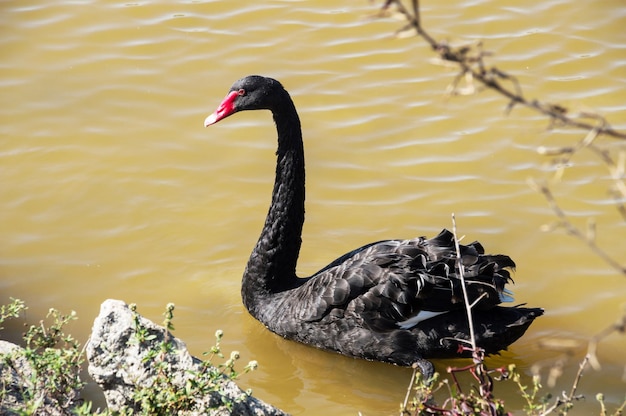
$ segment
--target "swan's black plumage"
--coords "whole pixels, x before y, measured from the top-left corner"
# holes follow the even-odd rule
[[[407,240],[385,240],[369,244],[345,254],[307,279],[296,277],[296,265],[301,245],[301,236],[304,219],[305,181],[304,155],[300,121],[293,102],[287,92],[277,80],[259,76],[248,76],[236,82],[216,111],[205,120],[205,127],[239,111],[263,109],[271,110],[277,128],[278,142],[276,174],[271,203],[262,232],[248,262],[242,281],[242,296],[244,304],[250,313],[275,333],[316,347],[356,357],[407,366],[417,363],[426,374],[432,372],[432,365],[425,358],[460,356],[459,343],[452,338],[469,339],[469,334],[460,280],[455,269],[456,253],[453,234],[446,230],[430,240],[423,237]],[[486,255],[479,242],[460,246],[470,303],[482,296],[473,310],[477,343],[488,353],[497,353],[522,336],[534,319],[544,313],[541,308],[503,307],[498,305],[511,294],[504,287],[511,280],[509,270],[515,267],[513,260],[504,255]],[[423,312],[432,312],[434,316],[421,320]]]

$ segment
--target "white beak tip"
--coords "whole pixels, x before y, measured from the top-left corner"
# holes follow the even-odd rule
[[[204,126],[207,127],[213,124],[218,121],[217,115],[218,114],[214,113],[210,115],[204,120]]]

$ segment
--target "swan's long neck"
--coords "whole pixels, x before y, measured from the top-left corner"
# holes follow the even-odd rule
[[[243,278],[242,292],[243,302],[251,313],[257,317],[256,306],[274,293],[295,287],[300,283],[296,275],[296,265],[301,245],[301,237],[304,220],[305,180],[304,154],[300,121],[294,105],[288,94],[285,91],[278,107],[272,109],[278,135],[278,143],[276,173],[271,203],[262,232],[248,262]]]

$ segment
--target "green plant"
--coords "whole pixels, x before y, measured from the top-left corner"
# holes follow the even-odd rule
[[[5,329],[1,326],[7,318],[15,318],[19,317],[21,313],[27,309],[25,305],[24,301],[17,299],[11,298],[11,303],[7,305],[0,305],[0,330]]]
[[[80,369],[84,361],[81,346],[72,336],[65,333],[65,327],[77,317],[74,312],[64,315],[55,309],[50,309],[46,318],[35,325],[28,326],[23,336],[24,347],[15,349],[9,353],[0,356],[0,369],[7,368],[19,373],[23,382],[15,383],[7,372],[2,372],[0,395],[0,405],[4,405],[10,393],[6,385],[17,389],[18,400],[13,401],[9,407],[11,414],[19,415],[48,414],[52,408],[69,415],[110,415],[109,411],[102,412],[92,411],[92,402],[84,402],[78,397],[85,384],[79,377]],[[217,398],[210,403],[209,407],[225,407],[231,410],[235,403],[249,395],[249,391],[236,398],[224,396],[221,391],[224,382],[237,379],[240,375],[256,369],[257,361],[251,361],[240,372],[234,367],[241,355],[234,350],[224,362],[214,366],[211,362],[216,357],[224,359],[220,345],[224,331],[215,331],[216,342],[205,355],[209,359],[199,363],[197,371],[188,371],[182,377],[172,366],[172,354],[177,354],[175,341],[170,332],[175,328],[172,323],[174,304],[167,304],[164,316],[165,337],[161,332],[142,325],[140,317],[136,312],[136,305],[131,305],[135,332],[128,345],[147,344],[152,346],[142,360],[153,370],[155,375],[149,386],[137,388],[133,397],[136,407],[125,406],[115,414],[124,415],[169,415],[194,411],[198,399],[212,395]],[[6,319],[19,316],[27,308],[22,300],[13,299],[9,305],[0,305],[0,327]]]
[[[522,376],[517,371],[514,365],[510,365],[510,369],[512,374],[512,380],[517,384],[520,394],[526,403],[526,411],[530,414],[535,414],[543,412],[547,408],[549,401],[552,397],[552,395],[548,394],[542,397],[539,394],[542,387],[540,376],[538,375],[533,376],[531,385],[524,384]]]
[[[484,362],[484,357],[479,355],[472,365],[460,368],[448,368],[447,372],[451,375],[452,384],[448,378],[440,381],[438,372],[431,380],[423,380],[414,368],[411,385],[401,409],[401,415],[455,415],[459,414],[472,415],[504,416],[509,414],[505,409],[505,403],[493,395],[493,380],[501,380],[509,378],[510,374],[506,368],[500,368],[493,370],[488,370]],[[460,372],[469,372],[478,383],[466,392],[455,375]],[[440,405],[433,399],[439,391],[443,391],[444,400]],[[410,391],[413,390],[413,399],[409,402]]]
[[[80,378],[80,369],[84,360],[80,344],[71,335],[64,333],[63,328],[71,321],[77,319],[76,314],[73,310],[69,315],[62,315],[57,309],[50,309],[46,318],[53,320],[49,326],[44,325],[44,321],[40,321],[39,325],[32,325],[27,331],[24,337],[26,344],[24,351],[24,355],[31,364],[35,372],[34,376],[51,397],[56,400],[62,408],[72,407],[85,384]]]
[[[182,380],[173,376],[172,371],[172,360],[171,354],[176,354],[176,346],[170,331],[174,328],[172,322],[175,305],[170,303],[166,307],[164,323],[165,333],[163,339],[153,344],[143,359],[144,363],[149,363],[154,372],[154,376],[149,385],[137,389],[132,397],[135,402],[135,409],[139,414],[150,415],[167,415],[197,411],[198,404],[196,399],[211,396],[220,398],[211,401],[210,407],[217,407],[224,406],[231,410],[236,402],[244,399],[250,392],[234,399],[220,394],[225,381],[237,379],[241,375],[253,370],[257,367],[256,361],[252,361],[239,373],[235,368],[235,363],[240,357],[239,352],[233,351],[224,363],[213,365],[212,360],[216,357],[225,358],[221,351],[220,342],[223,336],[223,331],[219,330],[215,333],[216,341],[209,351],[203,354],[209,358],[201,362],[196,371],[187,371]],[[134,343],[145,343],[156,339],[160,336],[153,333],[142,325],[136,311],[136,307],[132,304],[130,309],[134,312],[135,334]]]
[[[28,326],[23,336],[24,348],[14,348],[10,353],[2,355],[2,365],[17,374],[23,382],[17,383],[4,379],[4,383],[10,382],[14,388],[13,392],[19,395],[22,403],[15,409],[16,413],[33,414],[39,410],[45,413],[45,409],[49,406],[69,412],[79,401],[80,392],[85,384],[80,377],[80,370],[83,362],[81,346],[72,336],[65,333],[64,328],[68,323],[76,318],[75,311],[65,316],[55,309],[50,309],[46,317],[49,323],[42,320],[36,325]],[[12,304],[0,307],[0,323],[8,317],[17,317],[26,307],[23,301],[12,299]],[[0,398],[4,399],[8,392],[3,389]],[[3,377],[11,377],[7,372],[3,372]]]

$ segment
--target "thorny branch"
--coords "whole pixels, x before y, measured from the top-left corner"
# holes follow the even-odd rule
[[[532,180],[528,183],[544,196],[549,205],[559,220],[558,225],[566,230],[567,233],[575,237],[583,242],[598,256],[608,264],[622,274],[626,275],[626,267],[621,265],[597,245],[595,241],[595,224],[592,222],[588,222],[588,228],[587,232],[583,232],[570,221],[565,213],[557,203],[552,193],[547,185],[538,183]]]
[[[561,396],[556,398],[555,403],[544,411],[540,416],[544,416],[552,413],[556,409],[561,406],[566,405],[571,405],[575,401],[580,400],[585,398],[580,395],[576,395],[576,391],[581,378],[583,374],[585,368],[589,359],[588,354],[579,365],[579,368],[577,373],[573,384],[568,395],[564,391]]]
[[[534,110],[548,117],[550,121],[550,128],[562,126],[588,130],[586,137],[575,145],[555,149],[539,148],[540,154],[560,157],[554,160],[560,167],[557,172],[561,176],[564,167],[579,150],[585,148],[596,154],[608,169],[613,183],[608,192],[615,201],[615,207],[621,217],[626,221],[626,151],[620,151],[616,161],[607,150],[601,148],[593,142],[602,135],[622,140],[626,140],[626,133],[613,129],[604,117],[592,112],[581,112],[573,113],[563,106],[526,98],[516,78],[494,66],[488,66],[483,59],[491,54],[484,52],[480,43],[475,48],[470,45],[454,47],[445,42],[437,41],[425,31],[421,23],[419,0],[411,0],[411,9],[407,8],[402,0],[385,0],[380,15],[393,6],[406,19],[407,24],[396,33],[400,34],[409,31],[414,31],[429,44],[442,61],[457,64],[460,70],[448,88],[448,93],[455,95],[475,93],[474,80],[509,99],[506,109],[509,113],[517,104]],[[587,244],[593,252],[622,274],[626,276],[626,268],[595,244],[595,223],[591,220],[586,234],[573,225],[558,204],[547,186],[533,183],[535,189],[539,190],[560,220],[559,224],[569,233]],[[461,89],[458,84],[464,79],[469,87]]]
[[[510,99],[507,107],[509,111],[518,104],[535,110],[549,117],[551,121],[551,126],[561,125],[589,130],[598,129],[598,133],[626,140],[626,133],[614,130],[607,121],[597,114],[586,112],[570,114],[567,108],[561,105],[548,103],[534,99],[530,100],[524,97],[518,82],[515,77],[493,66],[488,67],[483,59],[490,54],[483,51],[479,43],[477,52],[467,45],[454,47],[444,42],[437,41],[425,31],[420,22],[419,0],[411,0],[412,11],[405,7],[401,0],[386,0],[383,5],[381,11],[387,11],[391,5],[395,5],[399,13],[405,17],[408,23],[397,32],[400,33],[412,28],[421,37],[426,41],[442,60],[455,63],[459,66],[460,71],[453,83],[452,94],[457,93],[456,86],[461,79],[477,80],[485,86]],[[509,81],[513,87],[505,87],[500,81]],[[600,121],[600,126],[586,120]]]
[[[457,236],[456,219],[454,214],[452,214],[453,232],[454,237],[457,260],[457,271],[461,282],[468,321],[469,332],[471,345],[473,353],[475,353],[477,349],[475,338],[475,334],[473,322],[472,305],[470,305],[465,281],[464,276],[464,268],[460,251],[459,240]]]
[[[615,202],[615,208],[626,222],[626,150],[619,151],[616,162],[609,152],[594,143],[597,137],[603,135],[622,140],[626,139],[626,133],[612,129],[605,118],[595,113],[589,112],[572,113],[563,105],[525,99],[518,81],[515,77],[493,66],[489,67],[485,64],[484,57],[491,55],[482,49],[482,44],[477,44],[477,52],[470,46],[453,47],[444,42],[438,42],[425,31],[421,24],[419,4],[419,0],[411,0],[412,10],[407,9],[401,0],[385,0],[381,10],[381,15],[394,4],[399,13],[405,17],[408,23],[396,33],[413,30],[430,45],[442,61],[456,63],[460,70],[448,89],[448,93],[453,95],[470,94],[475,92],[473,85],[474,79],[486,87],[499,93],[509,100],[506,109],[509,113],[515,105],[520,105],[534,110],[549,117],[551,129],[559,126],[579,128],[589,131],[585,137],[573,146],[551,149],[540,147],[539,154],[561,157],[554,161],[560,165],[558,173],[561,176],[563,168],[579,150],[585,148],[596,154],[609,170],[614,185],[608,190]],[[612,258],[595,243],[595,222],[589,221],[586,233],[574,226],[557,202],[546,184],[539,184],[535,181],[530,181],[531,186],[542,194],[560,221],[558,225],[564,227],[567,232],[585,243],[592,251],[620,273],[626,276],[626,268]],[[581,362],[571,390],[556,399],[553,405],[544,410],[542,416],[553,412],[561,406],[567,407],[582,397],[575,393],[587,364],[598,370],[600,366],[596,355],[597,345],[602,339],[615,332],[626,333],[626,313],[618,321],[597,334],[590,340],[587,354]],[[491,389],[491,379],[481,374],[479,370],[485,370],[479,357],[474,355],[474,364],[462,369],[449,369],[453,376],[455,371],[470,371],[481,383],[481,394],[489,396]],[[464,79],[470,88],[460,89],[457,85]],[[471,307],[465,298],[471,330]],[[445,413],[444,409],[436,409],[423,402],[424,407]],[[406,412],[409,390],[403,408]],[[501,81],[507,81],[512,86],[506,87]],[[456,225],[453,218],[455,239],[456,241]],[[473,347],[475,355],[481,351]],[[414,369],[412,381],[416,374]],[[620,410],[626,405],[625,401]]]
[[[600,365],[599,361],[597,357],[597,347],[600,341],[615,332],[623,334],[626,333],[626,312],[615,323],[609,326],[592,337],[588,345],[588,351],[587,355],[589,358],[589,362],[592,367],[596,370],[600,370]]]

